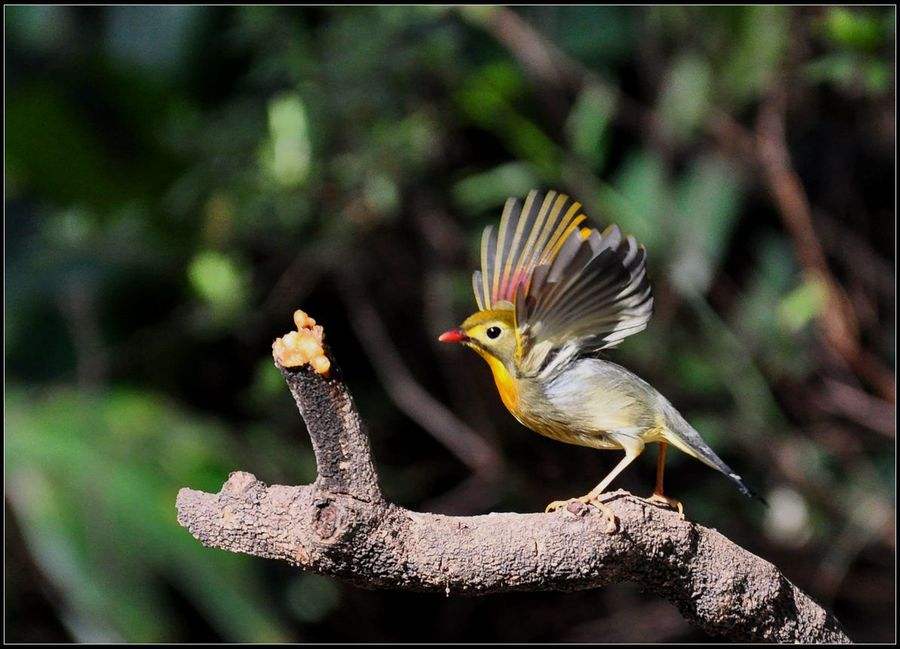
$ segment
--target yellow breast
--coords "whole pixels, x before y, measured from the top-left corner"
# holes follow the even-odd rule
[[[475,348],[488,364],[491,369],[502,402],[514,417],[525,426],[542,435],[561,442],[601,449],[609,449],[622,448],[619,444],[608,439],[601,430],[587,432],[574,429],[560,421],[556,421],[551,417],[537,415],[536,411],[542,410],[540,400],[534,401],[534,395],[530,396],[527,386],[523,386],[507,369],[503,362],[483,350]],[[526,402],[529,398],[533,402]]]
[[[509,411],[515,416],[519,417],[519,393],[517,381],[509,372],[503,362],[493,356],[479,349],[475,349],[486,361],[491,369],[496,385],[502,401]]]

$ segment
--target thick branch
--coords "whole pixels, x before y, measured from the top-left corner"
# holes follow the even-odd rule
[[[341,379],[339,369],[334,367],[329,377],[323,377],[304,366],[297,371],[280,368],[307,427],[312,443],[318,470],[316,486],[324,491],[351,495],[356,498],[372,502],[381,501],[382,497],[372,459],[367,436],[352,398]]]
[[[551,514],[498,513],[469,517],[454,517],[410,511],[387,502],[381,496],[368,445],[352,400],[334,371],[329,379],[305,368],[281,369],[308,425],[321,475],[314,484],[302,486],[267,486],[248,473],[234,472],[217,495],[182,488],[177,500],[178,521],[206,546],[288,561],[304,569],[345,579],[360,586],[474,595],[517,590],[579,590],[632,580],[674,603],[687,619],[711,634],[735,639],[789,642],[848,642],[837,621],[785,578],[774,566],[737,546],[717,532],[679,519],[676,514],[620,491],[606,497],[620,522],[616,533],[607,534],[605,517],[579,504]]]

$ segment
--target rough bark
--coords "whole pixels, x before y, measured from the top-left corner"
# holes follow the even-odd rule
[[[266,485],[246,472],[233,472],[218,495],[182,488],[177,499],[178,521],[206,546],[287,561],[306,570],[341,578],[363,587],[443,592],[449,595],[474,595],[521,590],[579,590],[625,581],[634,582],[674,603],[687,620],[713,635],[732,639],[783,642],[849,642],[837,620],[791,583],[773,565],[739,547],[714,530],[699,526],[621,490],[608,495],[606,501],[620,520],[616,532],[605,533],[606,521],[600,513],[577,503],[551,514],[494,513],[480,516],[456,517],[414,512],[387,502],[379,488],[367,438],[356,409],[335,367],[329,379],[306,368],[281,369],[306,423],[317,459],[319,475],[314,484],[299,486]]]

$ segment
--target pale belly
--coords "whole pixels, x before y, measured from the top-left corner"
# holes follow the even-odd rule
[[[617,432],[640,436],[645,443],[661,441],[663,428],[661,416],[653,406],[656,394],[644,393],[643,386],[620,380],[612,382],[592,371],[587,377],[576,372],[567,375],[567,380],[554,382],[548,386],[541,386],[524,381],[519,382],[520,399],[518,413],[512,412],[521,423],[542,435],[558,441],[599,449],[612,450],[624,448],[608,433]]]
[[[586,427],[574,417],[570,417],[556,409],[542,397],[534,396],[521,400],[518,412],[510,411],[522,424],[541,435],[557,441],[599,449],[608,450],[622,449],[621,445],[607,435],[608,429],[592,426]],[[533,404],[533,407],[523,407],[526,403]]]

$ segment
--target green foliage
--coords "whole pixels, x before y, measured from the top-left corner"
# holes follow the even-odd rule
[[[601,86],[588,85],[581,92],[572,109],[566,124],[568,137],[573,152],[583,158],[594,172],[601,172],[608,153],[611,121],[617,104],[617,98],[607,89]]]
[[[706,292],[713,278],[715,270],[720,265],[739,212],[742,189],[738,171],[732,164],[716,156],[697,158],[680,180],[675,190],[675,202],[676,214],[672,271],[672,282],[684,292]]]
[[[548,180],[558,177],[560,162],[560,152],[558,147],[533,121],[516,109],[516,103],[524,91],[524,81],[520,70],[510,63],[505,61],[486,64],[475,70],[469,79],[457,93],[457,101],[465,117],[484,129],[499,136],[517,157],[529,162]]]
[[[470,175],[458,182],[453,189],[455,200],[466,213],[480,213],[502,206],[509,196],[524,195],[538,184],[533,170],[529,164],[510,162],[486,171]]]
[[[247,285],[246,276],[235,261],[226,255],[215,251],[206,250],[198,253],[190,263],[188,270],[188,276],[192,286],[198,295],[208,306],[214,320],[220,321],[228,318],[243,308],[247,297]]]
[[[776,513],[725,517],[739,497],[706,468],[674,452],[669,455],[691,517],[774,551],[815,557],[835,529],[866,530],[869,554],[860,564],[885,573],[877,533],[849,515],[855,497],[881,517],[894,476],[891,445],[855,419],[817,410],[822,376],[847,380],[823,354],[816,321],[827,307],[821,284],[805,277],[766,184],[711,126],[723,112],[749,131],[775,80],[789,85],[788,144],[820,226],[820,212],[840,224],[826,244],[829,268],[856,293],[864,343],[874,356],[894,361],[893,302],[856,269],[891,253],[879,236],[894,206],[884,178],[892,169],[892,114],[895,14],[893,7],[380,7],[16,7],[7,8],[6,167],[6,469],[11,519],[25,538],[22,550],[49,584],[53,613],[74,639],[109,641],[238,641],[404,639],[463,614],[440,599],[400,599],[348,591],[328,579],[278,570],[266,562],[203,549],[175,522],[174,497],[182,486],[215,491],[232,469],[249,469],[268,482],[295,483],[315,479],[315,463],[291,398],[267,351],[271,340],[288,326],[290,309],[301,306],[329,324],[329,339],[366,419],[384,486],[391,496],[418,506],[466,481],[466,468],[396,408],[355,338],[336,271],[359,267],[366,292],[411,374],[469,424],[495,436],[507,460],[502,507],[522,511],[592,478],[596,457],[526,436],[499,408],[478,360],[435,353],[433,337],[473,308],[470,279],[483,225],[496,219],[506,198],[547,186],[573,194],[601,227],[614,222],[646,246],[657,312],[648,329],[609,354],[660,388],[730,463],[763,489],[787,481]],[[502,11],[513,11],[569,61],[571,78],[538,80],[528,67],[546,52],[515,31],[497,31]],[[569,599],[516,602],[518,638],[546,639]],[[506,598],[483,602],[484,639],[509,640]],[[21,581],[9,582],[10,624],[21,634],[32,606]],[[857,574],[849,569],[839,601],[850,601]],[[793,512],[807,521],[808,535],[784,524]],[[611,620],[631,613],[606,599]],[[817,584],[814,566],[797,572]]]
[[[852,9],[841,7],[831,7],[822,21],[821,29],[827,39],[837,46],[860,51],[873,51],[882,45],[889,38],[893,21],[890,14],[878,16],[866,10]]]
[[[9,132],[7,138],[7,163],[16,177],[18,186],[25,186],[59,204],[65,205],[76,201],[107,209],[125,198],[129,182],[122,172],[107,156],[86,121],[58,90],[49,84],[36,81],[31,87],[19,88],[7,106],[6,117]]]
[[[284,626],[267,611],[265,596],[249,558],[207,552],[179,528],[174,516],[173,499],[180,486],[191,484],[200,489],[216,490],[232,465],[235,449],[219,426],[181,412],[173,402],[146,393],[121,390],[92,395],[59,388],[43,396],[16,386],[6,394],[8,433],[5,440],[10,499],[40,566],[64,595],[74,634],[82,640],[169,641],[178,637],[178,625],[184,622],[166,601],[166,586],[174,587],[227,638],[279,642],[287,637]]]
[[[262,156],[266,167],[277,182],[287,188],[301,186],[308,174],[311,160],[311,146],[309,140],[306,112],[303,102],[297,94],[285,94],[270,100],[268,108],[269,138],[264,145]]]
[[[694,135],[703,124],[709,112],[712,89],[712,70],[709,62],[704,58],[696,54],[688,52],[680,56],[672,65],[659,99],[658,110],[663,120],[663,126],[674,137],[680,140],[684,140]]]
[[[799,286],[786,296],[782,300],[778,310],[779,320],[784,328],[792,332],[797,332],[820,315],[825,307],[827,299],[827,288],[819,278],[811,277],[805,279]]]
[[[606,190],[606,199],[610,206],[611,215],[624,230],[633,234],[653,253],[665,255],[669,254],[662,244],[668,233],[664,231],[668,218],[668,207],[671,203],[670,192],[667,175],[662,159],[657,153],[647,150],[639,150],[629,154],[620,167],[613,182],[614,190]]]
[[[889,47],[895,31],[895,12],[876,14],[870,9],[831,7],[816,25],[818,34],[828,50],[805,66],[805,75],[810,82],[830,84],[846,93],[862,92],[873,96],[886,95],[891,89],[892,68],[890,62],[878,53]]]
[[[788,243],[770,233],[759,244],[758,273],[743,293],[734,314],[734,323],[742,339],[748,347],[756,350],[761,362],[779,376],[802,376],[809,371],[811,360],[807,355],[806,346],[799,344],[808,338],[811,332],[804,328],[822,307],[821,287],[804,280],[797,286],[799,275]]]
[[[781,63],[789,44],[790,24],[792,17],[788,8],[780,6],[752,6],[742,8],[735,16],[734,32],[731,36],[734,44],[726,52],[717,77],[722,80],[722,93],[725,100],[741,106],[759,97],[780,71]]]

